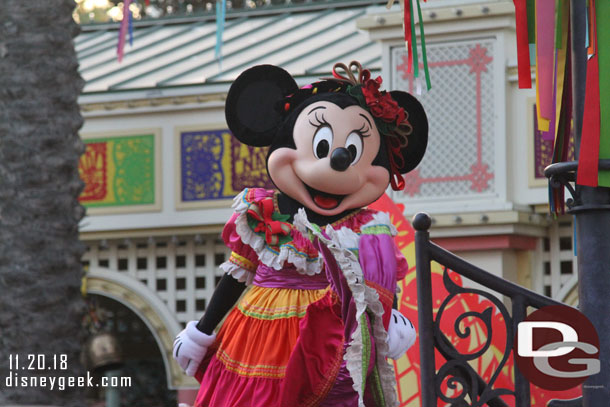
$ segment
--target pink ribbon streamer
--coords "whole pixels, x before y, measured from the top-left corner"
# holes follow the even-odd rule
[[[555,29],[555,1],[543,0],[536,0],[536,36],[537,52],[538,76],[536,79],[538,86],[540,109],[540,116],[545,119],[549,120],[553,120],[553,107],[556,103],[553,99],[554,75],[555,65],[555,43],[554,39]]]
[[[556,85],[557,81],[557,68],[558,70],[557,58],[555,58],[554,68],[553,73],[552,99],[550,101],[551,113],[550,117],[544,117],[550,119],[549,126],[549,130],[540,132],[543,140],[555,140],[556,132],[557,107],[555,102],[557,97],[557,89]],[[542,94],[541,97],[542,100]]]
[[[118,61],[121,62],[123,58],[124,54],[125,39],[125,35],[128,29],[129,19],[129,7],[131,3],[131,0],[124,0],[123,17],[120,25],[118,42],[117,49],[117,53]]]

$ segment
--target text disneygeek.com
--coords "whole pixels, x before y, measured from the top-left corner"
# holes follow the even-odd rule
[[[50,372],[66,371],[68,369],[67,358],[65,354],[56,355],[32,354],[22,355],[10,354],[8,360],[9,374],[1,383],[4,387],[11,388],[19,387],[23,388],[30,387],[48,388],[50,390],[57,390],[61,391],[73,387],[131,387],[131,377],[111,376],[93,377],[88,370],[85,376],[62,376],[56,375],[42,376],[38,374],[43,371]]]

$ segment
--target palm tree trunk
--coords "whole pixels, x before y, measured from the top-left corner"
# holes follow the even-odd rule
[[[84,373],[78,361],[82,336],[81,323],[84,307],[80,291],[82,270],[80,259],[85,249],[78,236],[78,223],[85,211],[77,200],[82,187],[78,172],[78,160],[85,148],[77,135],[82,122],[77,99],[84,82],[77,71],[78,65],[72,40],[80,29],[72,20],[73,0],[0,0],[0,404],[38,404],[75,407],[84,407],[83,389],[76,387],[50,391],[48,381],[46,387],[8,387],[7,377],[76,376]],[[26,370],[29,364],[28,355],[46,355],[44,370]],[[20,355],[19,370],[9,370],[9,355]],[[53,358],[59,359],[67,354],[67,364],[53,366]]]

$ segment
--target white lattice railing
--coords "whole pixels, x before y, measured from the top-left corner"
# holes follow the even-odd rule
[[[158,237],[143,239],[130,239],[87,241],[88,250],[83,258],[84,265],[94,268],[105,268],[125,273],[144,284],[151,290],[151,294],[160,297],[180,323],[184,324],[190,320],[199,319],[206,307],[217,283],[223,273],[218,266],[228,258],[229,251],[218,235],[189,235],[191,236]]]

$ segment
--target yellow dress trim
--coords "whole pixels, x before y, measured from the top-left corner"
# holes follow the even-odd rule
[[[256,270],[256,265],[248,259],[247,258],[242,256],[235,252],[232,252],[230,257],[229,260],[230,262],[251,272],[255,272]]]

